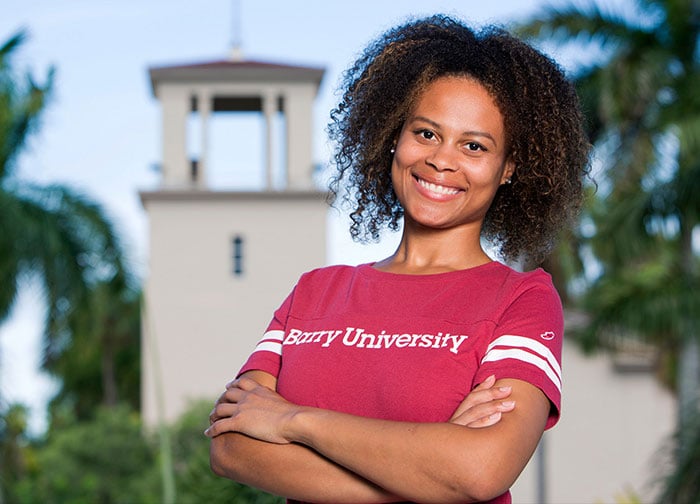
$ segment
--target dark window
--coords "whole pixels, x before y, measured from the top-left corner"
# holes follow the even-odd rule
[[[244,240],[239,234],[233,238],[232,242],[233,248],[233,274],[236,276],[243,276],[243,244]]]

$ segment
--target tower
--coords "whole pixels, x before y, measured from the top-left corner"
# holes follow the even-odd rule
[[[142,348],[142,413],[145,424],[153,425],[161,417],[170,422],[185,410],[190,400],[200,398],[214,399],[238,370],[263,333],[273,313],[303,271],[326,264],[326,195],[314,187],[312,153],[312,109],[324,69],[234,59],[185,65],[149,68],[152,91],[162,110],[162,156],[160,188],[139,194],[149,220],[149,267],[145,285]],[[252,131],[226,131],[224,136],[212,137],[212,126],[218,116],[252,115],[262,134],[256,135],[261,166],[237,166],[238,171],[261,174],[255,186],[218,186],[212,180],[214,160],[214,141],[229,144],[228,139],[244,138],[244,146],[227,150],[223,160],[245,159],[243,150],[256,148],[247,139]]]

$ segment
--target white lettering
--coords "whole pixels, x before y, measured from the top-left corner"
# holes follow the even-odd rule
[[[397,338],[396,342],[396,346],[399,348],[403,348],[409,345],[411,341],[412,338],[410,334],[402,334]]]
[[[394,343],[398,336],[397,334],[392,335],[390,336],[386,334],[383,334],[382,337],[384,348],[388,348],[392,347]],[[382,343],[380,342],[378,347],[380,348],[382,347]]]
[[[343,344],[347,346],[354,346],[359,338],[363,331],[361,328],[355,329],[355,335],[354,339],[350,340],[350,335],[354,328],[348,326],[346,332],[343,338]]]
[[[365,343],[369,340],[368,348],[374,348],[374,344],[376,336],[372,334],[367,333],[363,333],[361,337],[360,343],[356,346],[359,348],[363,348],[365,347]]]
[[[291,329],[289,333],[282,344],[287,345],[295,344],[298,338],[298,336],[303,332],[297,329]]]
[[[329,347],[330,345],[338,335],[342,333],[342,330],[338,330],[334,331],[327,331],[327,336],[326,341],[327,342],[323,343],[322,347]]]
[[[446,348],[452,353],[457,354],[460,348],[469,337],[465,335],[454,335],[449,333],[425,334],[417,334],[403,333],[387,334],[384,329],[379,334],[366,333],[363,328],[346,327],[344,331],[340,329],[336,330],[323,330],[307,332],[294,328],[290,329],[283,341],[284,345],[320,344],[322,348],[329,348],[338,337],[343,333],[342,344],[346,346],[371,349],[411,348],[436,349]]]
[[[450,335],[449,337],[452,341],[452,347],[449,351],[457,355],[460,345],[468,338],[468,336],[462,335],[458,336],[454,335]]]
[[[434,336],[429,334],[423,334],[420,339],[419,347],[424,348],[429,348],[432,344],[432,340]]]

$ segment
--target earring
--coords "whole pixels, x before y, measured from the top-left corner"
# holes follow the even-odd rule
[[[393,146],[390,151],[391,154],[394,154],[395,153],[395,149]]]
[[[511,184],[512,182],[511,178],[510,177],[505,180],[505,184]]]

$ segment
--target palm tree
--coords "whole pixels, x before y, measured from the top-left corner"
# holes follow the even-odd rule
[[[592,248],[602,272],[592,283],[590,299],[597,309],[593,314],[593,328],[617,325],[658,342],[665,341],[684,346],[692,355],[697,344],[700,299],[694,286],[698,279],[698,259],[692,248],[692,233],[697,228],[700,200],[694,190],[700,187],[700,79],[699,35],[700,31],[700,4],[695,0],[638,0],[636,12],[625,15],[604,10],[593,4],[587,8],[574,5],[546,9],[543,15],[523,26],[521,31],[538,39],[593,44],[598,50],[601,59],[580,67],[574,75],[588,119],[592,141],[597,145],[601,164],[598,193],[588,215],[596,233],[586,244]],[[601,331],[589,332],[588,345],[603,345]],[[692,397],[680,388],[681,396]]]
[[[97,323],[96,311],[93,307],[94,297],[89,294],[95,285],[105,282],[130,283],[117,238],[110,222],[99,205],[71,189],[58,185],[39,185],[21,180],[16,173],[19,157],[32,133],[36,131],[52,89],[54,71],[50,69],[44,82],[39,84],[30,74],[19,77],[11,65],[11,58],[27,37],[24,32],[18,32],[0,47],[0,323],[6,319],[24,281],[31,277],[40,278],[47,305],[47,317],[45,325],[45,360],[51,361],[66,348],[79,319],[82,328]]]
[[[91,314],[91,318],[96,317],[99,323],[97,328],[73,326],[71,330],[72,336],[65,350],[45,362],[44,368],[60,380],[60,389],[50,402],[50,411],[69,410],[77,420],[92,420],[98,405],[113,407],[121,403],[127,403],[133,411],[138,411],[140,407],[140,292],[117,281],[101,282],[91,289],[91,297],[96,313]],[[92,325],[91,320],[87,320],[88,326]],[[84,320],[75,320],[79,324]]]
[[[675,381],[679,399],[679,435],[692,437],[693,419],[698,413],[698,391],[700,387],[700,272],[692,234],[697,231],[700,212],[700,68],[700,2],[696,0],[638,0],[625,11],[614,11],[592,3],[550,7],[519,28],[522,33],[539,41],[573,44],[591,58],[578,66],[573,75],[589,122],[588,126],[600,166],[597,192],[583,220],[589,236],[578,250],[594,255],[594,261],[587,261],[600,271],[589,282],[583,305],[591,316],[591,324],[581,335],[586,349],[613,347],[633,338],[641,338],[674,355],[678,366]]]

